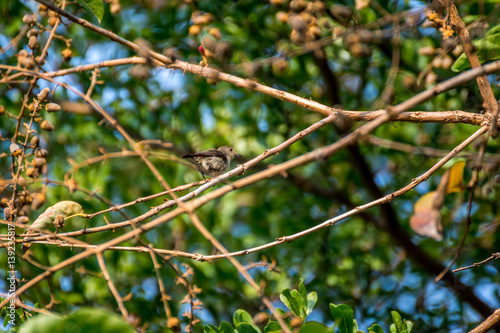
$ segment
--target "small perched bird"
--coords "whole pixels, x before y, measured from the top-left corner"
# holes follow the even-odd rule
[[[223,174],[228,168],[232,159],[233,159],[237,156],[241,156],[231,147],[227,146],[223,146],[216,149],[212,149],[182,156],[182,158],[188,159],[192,163],[197,166],[197,168],[202,175],[205,180],[205,174],[214,177]]]

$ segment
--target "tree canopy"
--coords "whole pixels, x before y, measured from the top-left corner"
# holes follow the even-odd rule
[[[199,332],[350,332],[358,330],[373,332],[487,332],[500,321],[500,289],[498,284],[500,172],[498,100],[500,95],[500,2],[496,0],[457,1],[321,0],[218,1],[202,0],[35,0],[0,2],[0,149],[1,244],[4,249],[0,297],[5,330],[58,331],[76,324],[84,331]],[[225,173],[207,180],[182,155],[229,145],[239,154]]]

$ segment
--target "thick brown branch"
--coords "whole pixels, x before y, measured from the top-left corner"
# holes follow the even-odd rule
[[[496,311],[477,327],[469,332],[470,333],[485,333],[496,327],[500,324],[500,309],[497,309]]]
[[[451,23],[455,29],[471,66],[471,68],[476,68],[482,66],[477,55],[470,36],[460,17],[456,7],[451,1],[447,1],[449,16]],[[481,94],[484,100],[485,115],[491,119],[496,118],[498,114],[498,105],[486,75],[481,75],[476,78],[477,83]],[[495,126],[492,133],[496,133],[496,126]]]

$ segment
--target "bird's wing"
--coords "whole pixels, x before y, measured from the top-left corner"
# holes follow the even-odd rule
[[[184,155],[182,158],[186,158],[199,157],[203,158],[208,157],[217,157],[227,160],[227,158],[225,154],[218,150],[214,149],[211,149],[209,150],[198,152],[191,154]]]

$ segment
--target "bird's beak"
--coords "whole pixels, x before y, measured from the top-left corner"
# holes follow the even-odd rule
[[[236,153],[235,157],[242,157],[242,155],[241,155],[237,153]]]

